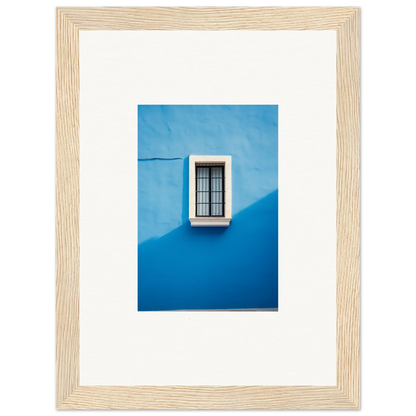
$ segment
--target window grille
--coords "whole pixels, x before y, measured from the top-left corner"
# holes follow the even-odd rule
[[[224,164],[197,164],[196,169],[196,216],[201,217],[224,217],[224,212],[225,191],[224,182]]]

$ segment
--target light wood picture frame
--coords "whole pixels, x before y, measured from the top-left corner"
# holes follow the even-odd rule
[[[57,30],[56,71],[56,336],[56,376],[57,386],[56,401],[58,409],[358,409],[360,405],[360,134],[360,13],[358,8],[325,8],[321,7],[301,8],[158,8],[57,8],[56,17]],[[79,221],[80,192],[79,187],[79,30],[335,30],[337,34],[337,234],[337,385],[325,387],[315,386],[81,386],[79,364],[80,327],[79,316],[79,282],[80,266]]]

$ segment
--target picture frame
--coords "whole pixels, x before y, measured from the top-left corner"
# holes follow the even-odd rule
[[[179,8],[146,7],[142,8],[57,8],[56,13],[56,195],[56,401],[57,409],[358,409],[360,405],[360,121],[360,12],[358,8],[322,7],[292,8],[276,7],[254,8]],[[332,30],[337,32],[337,161],[337,211],[336,215],[337,245],[336,253],[337,287],[337,386],[174,386],[80,386],[79,354],[80,346],[79,284],[80,266],[79,224],[80,189],[79,140],[79,100],[80,88],[79,65],[79,32],[84,30],[196,30],[200,31],[215,30],[300,30]]]

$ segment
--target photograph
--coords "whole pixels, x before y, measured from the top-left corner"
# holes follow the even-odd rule
[[[278,105],[138,105],[138,311],[176,311],[181,310],[224,311],[264,310],[278,311],[279,300],[278,291]]]

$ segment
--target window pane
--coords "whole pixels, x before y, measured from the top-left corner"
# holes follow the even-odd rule
[[[223,179],[221,178],[212,178],[211,181],[211,190],[214,191],[222,191],[222,187]]]
[[[197,178],[196,179],[196,216],[209,216],[209,167],[198,167],[197,165],[196,174]]]
[[[209,167],[204,167],[198,166],[197,169],[197,177],[200,178],[208,178],[209,176]]]
[[[197,209],[197,211],[196,215],[199,216],[209,216],[209,205],[208,203],[206,204],[198,204],[196,205]]]
[[[214,190],[211,194],[211,202],[214,203],[222,203],[223,201],[223,195],[222,191],[218,191],[214,192]]]
[[[196,201],[198,204],[201,203],[209,203],[209,192],[202,191],[198,191],[196,195]]]
[[[222,216],[223,214],[223,205],[221,204],[211,204],[211,215],[214,216]]]
[[[211,177],[214,178],[222,178],[223,174],[222,175],[223,169],[223,167],[221,166],[217,167],[212,167]]]
[[[204,192],[208,192],[209,190],[209,178],[198,178],[197,181],[197,192],[204,191]]]
[[[223,166],[213,167],[211,169],[211,216],[222,216],[223,214],[223,171]]]

